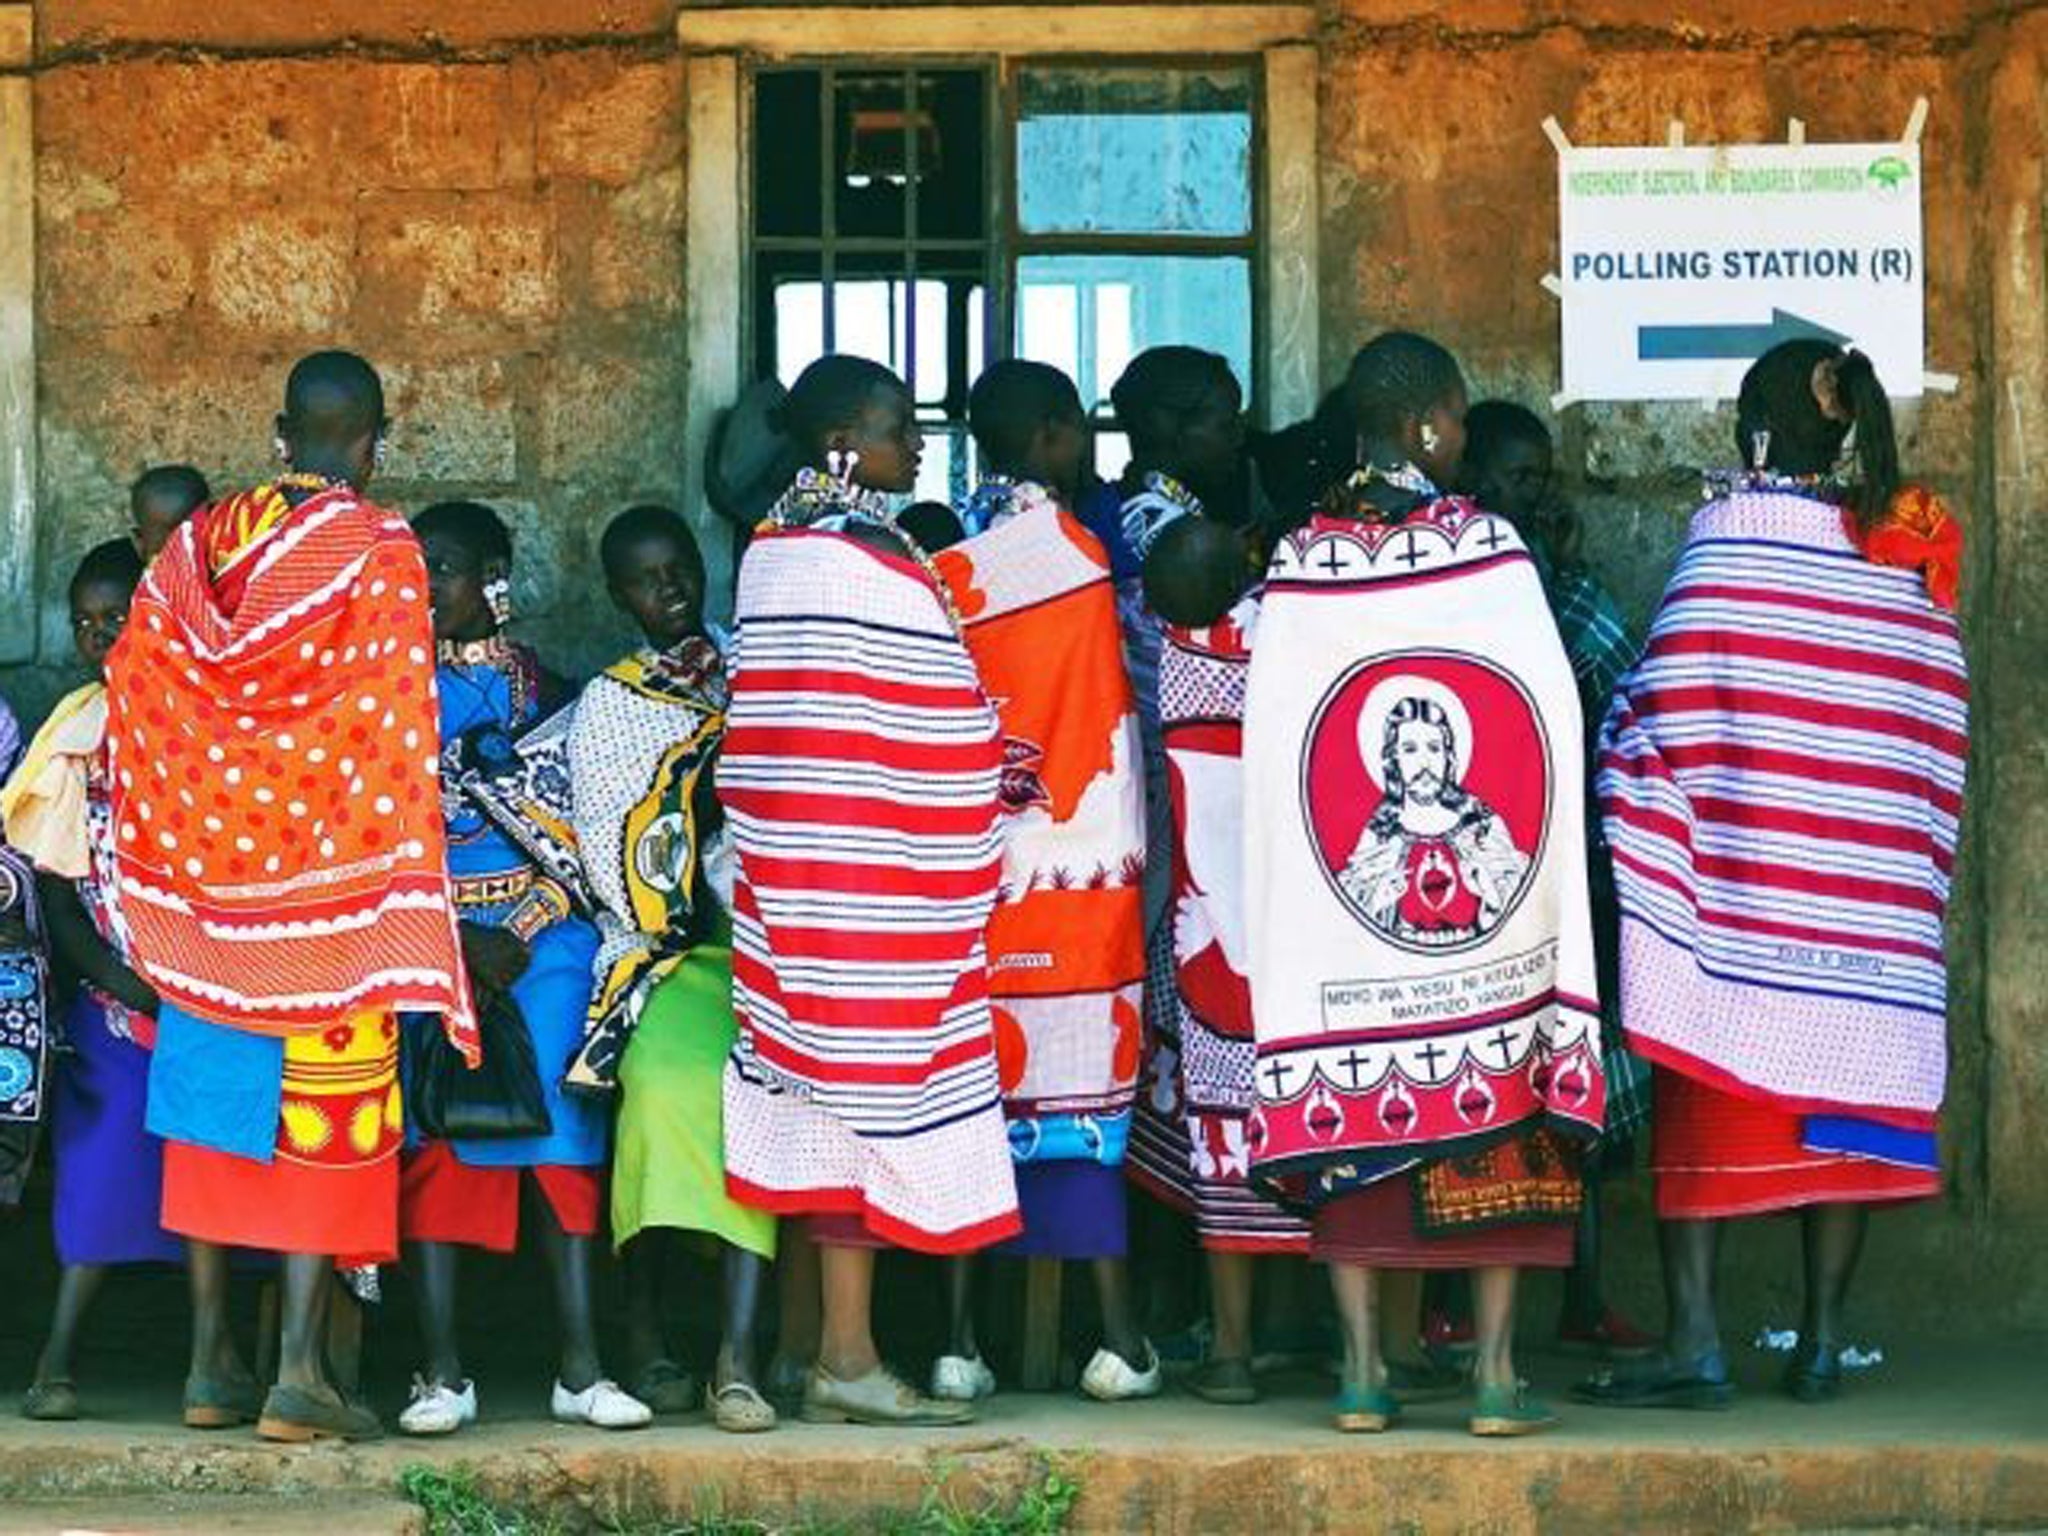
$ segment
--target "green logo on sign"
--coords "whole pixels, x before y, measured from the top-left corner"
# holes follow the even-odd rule
[[[1901,157],[1888,155],[1874,160],[1866,170],[1869,178],[1887,191],[1896,190],[1912,177],[1912,171],[1908,162]]]

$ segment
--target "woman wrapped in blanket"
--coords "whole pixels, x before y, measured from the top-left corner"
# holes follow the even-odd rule
[[[416,1141],[404,1158],[399,1225],[417,1275],[428,1358],[399,1424],[408,1434],[446,1434],[475,1418],[476,1387],[463,1375],[457,1341],[456,1277],[459,1246],[507,1254],[517,1246],[522,1188],[531,1188],[531,1206],[555,1289],[561,1329],[559,1369],[549,1405],[555,1419],[613,1429],[641,1427],[652,1419],[650,1409],[603,1376],[596,1340],[591,1293],[592,1239],[597,1231],[608,1136],[606,1106],[562,1092],[563,1078],[583,1036],[598,938],[595,928],[573,913],[569,892],[462,785],[479,766],[509,756],[510,742],[552,714],[568,691],[525,646],[508,641],[512,540],[496,513],[478,503],[454,502],[431,506],[414,520],[427,568],[436,644],[448,855],[465,959],[480,1008],[511,1008],[531,1036],[550,1121],[545,1135],[473,1141]]]
[[[1311,1256],[1328,1265],[1346,1348],[1335,1422],[1345,1432],[1385,1430],[1400,1417],[1403,1395],[1382,1351],[1382,1274],[1470,1268],[1478,1273],[1475,1435],[1527,1435],[1554,1419],[1522,1390],[1511,1351],[1518,1269],[1567,1266],[1580,1191],[1569,1145],[1597,1134],[1602,1106],[1592,948],[1582,853],[1583,760],[1577,694],[1530,555],[1506,521],[1438,489],[1455,473],[1464,441],[1465,385],[1454,357],[1423,336],[1388,332],[1359,351],[1346,386],[1357,428],[1358,467],[1307,526],[1281,541],[1252,611],[1234,620],[1251,638],[1243,707],[1243,933],[1256,1053],[1247,1133],[1253,1181],[1313,1215]],[[1199,551],[1200,525],[1185,519],[1161,532],[1148,559],[1148,583]]]
[[[724,732],[729,691],[723,659],[704,629],[705,571],[697,543],[679,514],[664,506],[637,506],[618,515],[603,533],[599,551],[611,600],[638,625],[646,644],[593,679],[580,699],[568,749],[575,828],[602,935],[587,1036],[570,1080],[619,1090],[611,1197],[612,1237],[625,1261],[634,1392],[658,1412],[682,1412],[708,1403],[717,1426],[735,1433],[771,1429],[777,1416],[757,1387],[754,1349],[758,1304],[776,1235],[773,1216],[739,1205],[726,1192],[721,1099],[724,1064],[733,1044],[732,846],[713,787],[713,765]],[[696,1387],[666,1346],[661,1317],[664,1277],[681,1234],[702,1234],[721,1247],[724,1285],[723,1338],[708,1390]]]
[[[891,499],[914,486],[922,444],[907,387],[883,367],[836,355],[806,368],[787,398],[784,424],[806,462],[747,550],[738,576],[732,706],[717,778],[739,857],[733,907],[738,1038],[725,1078],[727,1187],[746,1206],[806,1219],[822,1268],[822,1334],[804,1391],[803,1416],[821,1422],[956,1424],[973,1418],[972,1404],[927,1399],[882,1365],[871,1331],[874,1250],[892,1244],[948,1256],[1009,1239],[1021,1229],[996,1065],[984,937],[999,885],[1001,734],[942,579],[893,521]],[[809,1341],[786,1321],[781,1351],[799,1359]],[[785,1289],[786,1319],[804,1297]]]
[[[1739,392],[1735,438],[1746,469],[1712,477],[1639,662],[1624,682],[1603,729],[1600,791],[1621,909],[1621,1019],[1632,1047],[1655,1065],[1653,1153],[1669,1319],[1662,1355],[1639,1370],[1585,1382],[1580,1395],[1612,1406],[1722,1407],[1732,1396],[1714,1300],[1722,1220],[1798,1209],[1804,1222],[1806,1296],[1799,1341],[1783,1385],[1799,1401],[1828,1401],[1840,1387],[1844,1305],[1872,1206],[1932,1197],[1940,1188],[1935,1128],[1946,1079],[1946,974],[1943,938],[1967,757],[1968,683],[1956,616],[1962,531],[1936,496],[1901,481],[1890,404],[1868,358],[1815,340],[1777,346],[1750,369]]]
[[[42,905],[60,972],[75,985],[50,1094],[55,1180],[53,1220],[61,1277],[51,1330],[22,1409],[32,1419],[71,1419],[80,1411],[72,1368],[80,1329],[110,1265],[186,1260],[186,1244],[161,1226],[162,1144],[145,1129],[145,1103],[158,997],[128,964],[112,861],[105,754],[105,662],[124,626],[143,562],[127,539],[96,546],[79,566],[69,590],[74,643],[95,679],[59,702],[0,799],[13,849],[36,865]],[[263,1395],[236,1352],[226,1322],[226,1250],[205,1246],[189,1254],[195,1338],[183,1417],[190,1427],[225,1427],[253,1420]]]

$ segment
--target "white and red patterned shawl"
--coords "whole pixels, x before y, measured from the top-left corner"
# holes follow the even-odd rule
[[[773,1211],[858,1214],[878,1236],[929,1252],[961,1252],[1010,1236],[1020,1227],[994,1056],[984,938],[1002,867],[997,797],[1002,733],[939,592],[922,567],[836,532],[764,530],[747,551],[739,576],[732,700],[718,778],[740,864],[735,889],[735,1003],[742,1027],[726,1081],[727,1182],[741,1202]]]
[[[1320,517],[1280,544],[1269,571],[1251,661],[1244,730],[1247,924],[1258,1059],[1251,1135],[1257,1176],[1298,1195],[1302,1177],[1335,1174],[1346,1182],[1546,1125],[1571,1135],[1597,1135],[1605,1107],[1584,844],[1583,740],[1576,688],[1534,565],[1510,525],[1467,502],[1442,499],[1423,503],[1396,525]]]
[[[160,994],[199,1017],[252,1032],[278,1034],[326,1027],[361,1009],[414,1010],[441,1014],[451,1038],[473,1060],[478,1049],[452,905],[438,790],[439,746],[431,627],[423,556],[405,521],[338,485],[292,507],[274,486],[234,495],[184,524],[145,575],[108,666],[110,774],[122,897],[136,966]]]
[[[1968,686],[1956,620],[1931,601],[1919,572],[1874,564],[1855,550],[1836,507],[1795,494],[1742,492],[1698,511],[1640,663],[1624,682],[1605,727],[1600,788],[1623,912],[1622,1019],[1633,1046],[1660,1064],[1796,1111],[1847,1112],[1912,1128],[1932,1127],[1947,1077],[1943,932],[1966,771]]]

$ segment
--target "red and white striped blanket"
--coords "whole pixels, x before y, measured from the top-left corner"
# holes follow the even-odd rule
[[[1625,681],[1604,729],[1600,789],[1623,912],[1622,1020],[1635,1047],[1661,1064],[1797,1111],[1846,1111],[1911,1127],[1932,1126],[1947,1076],[1943,932],[1966,772],[1968,686],[1956,620],[1931,602],[1918,572],[1874,564],[1855,551],[1836,507],[1793,494],[1740,493],[1707,505],[1696,516],[1640,664]]]
[[[930,1252],[964,1251],[1011,1235],[1019,1225],[994,1053],[984,939],[1002,868],[998,802],[1002,733],[938,591],[922,568],[834,532],[764,531],[749,549],[740,571],[732,700],[718,776],[739,859],[735,896],[735,1003],[741,1026],[725,1093],[728,1181],[742,1202],[775,1211],[858,1214],[878,1236]]]

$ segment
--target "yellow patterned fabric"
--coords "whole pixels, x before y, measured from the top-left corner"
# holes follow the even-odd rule
[[[395,1014],[366,1010],[331,1028],[287,1035],[283,1055],[283,1085],[277,1155],[283,1159],[332,1169],[376,1163],[397,1153],[403,1132],[402,1099],[398,1076],[398,1028]]]

